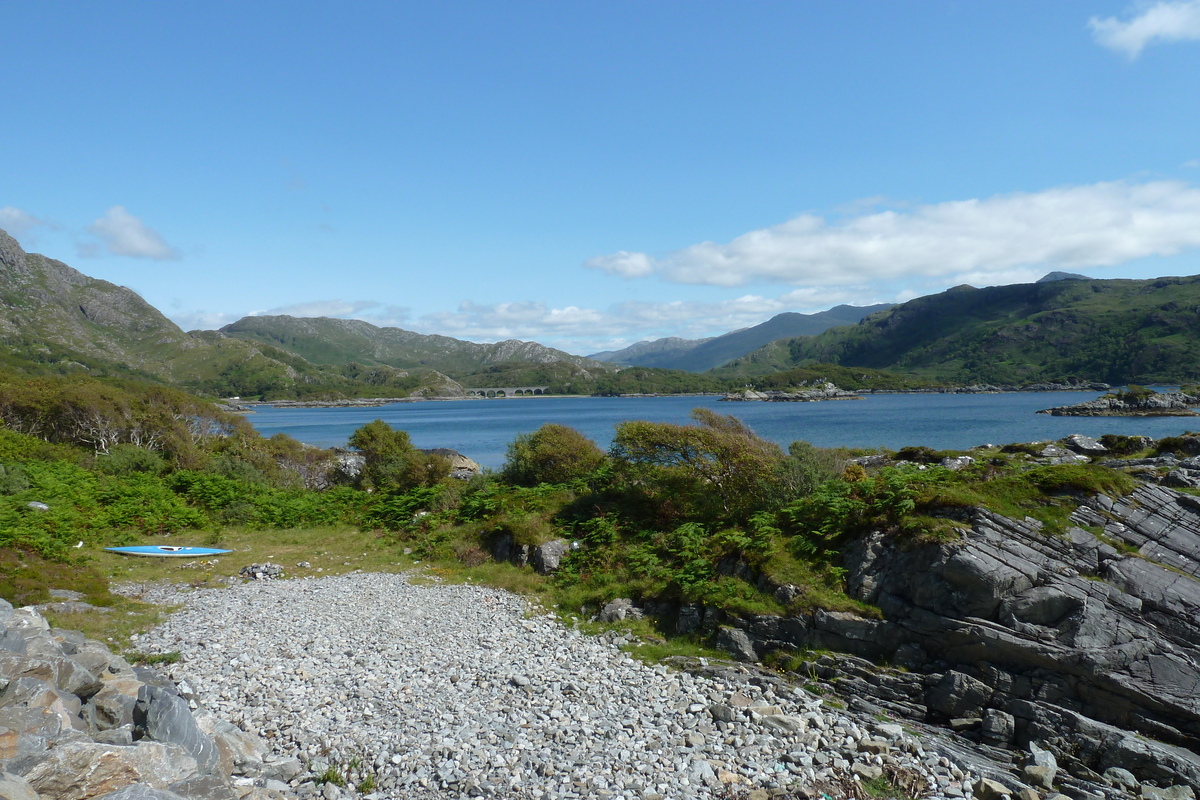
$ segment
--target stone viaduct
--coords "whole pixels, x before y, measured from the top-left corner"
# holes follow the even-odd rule
[[[492,398],[500,397],[532,396],[545,394],[549,386],[524,386],[522,387],[493,387],[464,389],[468,395]]]

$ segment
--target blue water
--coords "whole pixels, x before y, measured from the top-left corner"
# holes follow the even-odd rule
[[[321,447],[345,446],[354,429],[377,418],[408,432],[417,448],[452,448],[490,468],[502,467],[507,446],[518,434],[532,432],[548,421],[574,427],[606,449],[619,422],[632,419],[687,424],[692,408],[703,407],[740,418],[761,436],[785,446],[799,438],[818,446],[883,447],[894,449],[909,445],[924,445],[937,449],[964,449],[984,443],[998,444],[1053,439],[1076,433],[1097,437],[1105,433],[1140,434],[1158,438],[1200,428],[1200,418],[1053,417],[1034,413],[1041,409],[1095,399],[1101,393],[1047,392],[985,395],[879,395],[857,400],[804,403],[723,402],[716,397],[608,398],[577,397],[546,397],[412,402],[369,408],[262,409],[247,418],[264,437],[283,432],[301,441]]]

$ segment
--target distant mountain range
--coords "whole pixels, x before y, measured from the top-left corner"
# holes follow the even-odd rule
[[[581,367],[613,369],[581,356],[576,356],[532,342],[509,340],[488,344],[478,344],[445,336],[421,334],[394,327],[379,327],[360,320],[322,317],[314,318],[263,315],[243,318],[220,329],[220,333],[247,342],[285,349],[315,364],[341,365],[352,363],[371,365],[380,364],[404,369],[433,368],[449,374],[462,375],[504,363],[548,364],[561,362]]]
[[[863,307],[841,305],[815,314],[782,313],[758,325],[711,338],[692,340],[671,337],[650,342],[641,342],[621,350],[591,354],[591,359],[626,365],[677,369],[692,372],[703,372],[723,365],[773,341],[784,338],[819,334],[835,326],[853,325],[869,314],[892,307],[889,303]]]
[[[1078,275],[1063,279],[985,288],[963,286],[916,299],[866,318],[854,326],[831,329],[819,335],[777,340],[717,370],[718,375],[763,375],[815,363],[875,368],[946,382],[1019,384],[1033,381],[1092,380],[1113,383],[1179,383],[1200,380],[1200,276],[1137,280],[1092,280]]]
[[[334,398],[352,396],[462,395],[466,386],[550,385],[557,391],[587,392],[613,386],[602,381],[620,368],[530,342],[508,341],[484,345],[371,325],[360,321],[323,318],[301,319],[283,316],[248,317],[218,331],[184,331],[130,289],[86,276],[61,262],[24,251],[13,237],[0,232],[0,366],[22,374],[69,373],[144,379],[217,396]],[[627,391],[657,390],[647,387],[676,385],[653,374],[624,375],[620,384]],[[713,381],[704,381],[704,389],[713,390]]]
[[[343,319],[251,316],[218,330],[185,332],[131,290],[89,277],[56,260],[25,252],[13,238],[0,230],[0,367],[28,376],[51,372],[141,378],[218,396],[313,397],[456,395],[471,387],[546,385],[558,393],[607,393],[719,391],[768,374],[795,381],[815,364],[864,369],[859,378],[875,386],[902,385],[876,370],[947,384],[1081,380],[1114,383],[1179,383],[1200,381],[1200,276],[1151,280],[1094,280],[1067,273],[1052,273],[1036,283],[984,288],[962,286],[895,306],[839,307],[815,315],[782,314],[754,327],[703,340],[662,339],[587,358],[529,342],[474,343]]]

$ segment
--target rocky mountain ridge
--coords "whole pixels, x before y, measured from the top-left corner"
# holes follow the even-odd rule
[[[0,364],[31,374],[47,372],[129,377],[169,383],[192,391],[223,396],[336,397],[367,395],[410,396],[463,396],[463,387],[443,372],[499,364],[552,364],[562,361],[575,369],[590,368],[603,372],[612,368],[530,342],[510,341],[486,345],[392,329],[374,346],[382,357],[311,359],[280,344],[281,336],[239,337],[219,331],[183,331],[131,289],[89,277],[59,261],[24,251],[16,240],[0,230]],[[351,336],[360,344],[371,339],[382,330],[355,320],[303,320],[313,340],[327,333],[330,342]],[[250,318],[267,326],[274,318]],[[409,347],[409,357],[396,355],[402,347]]]
[[[870,314],[891,308],[892,304],[882,304],[860,307],[843,304],[822,312],[807,314],[791,312],[781,313],[760,324],[714,337],[695,340],[672,338],[638,343],[622,350],[593,354],[591,358],[620,364],[701,372],[721,366],[773,341],[798,336],[818,334],[833,327],[855,324]]]
[[[920,297],[863,319],[853,326],[832,329],[816,336],[779,340],[731,363],[725,372],[765,374],[817,362],[896,371],[944,382],[1018,384],[1039,381],[1091,380],[1118,385],[1129,383],[1190,383],[1200,371],[1200,338],[1196,332],[1196,315],[1200,307],[1200,275],[1143,280],[1110,280],[1074,279],[981,288],[959,286],[937,294]]]

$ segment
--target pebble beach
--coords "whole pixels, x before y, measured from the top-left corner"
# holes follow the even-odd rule
[[[753,681],[730,682],[641,663],[620,650],[611,636],[590,637],[530,608],[520,597],[480,586],[411,582],[405,575],[354,573],[345,576],[249,582],[224,588],[187,591],[161,585],[124,588],[149,600],[183,605],[164,624],[136,640],[141,651],[181,654],[169,673],[201,706],[268,741],[278,758],[297,758],[306,769],[288,788],[298,796],[391,798],[492,796],[531,798],[658,798],[866,796],[860,782],[903,779],[916,794],[941,797],[973,796],[973,777],[892,723],[857,718],[803,689]]]

